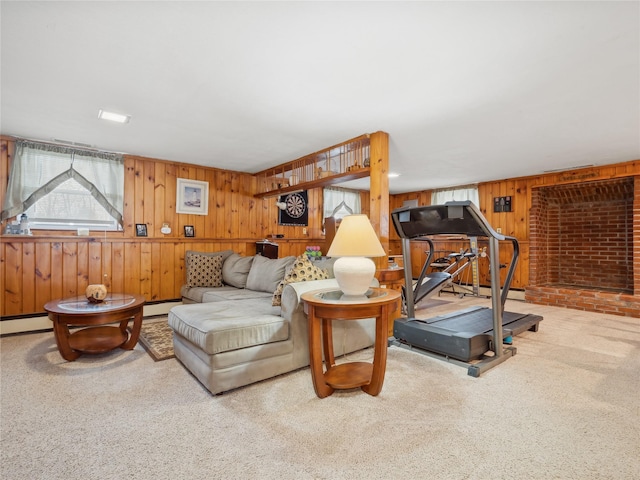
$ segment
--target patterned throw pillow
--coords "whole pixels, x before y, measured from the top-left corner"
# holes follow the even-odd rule
[[[328,279],[329,275],[327,269],[322,269],[314,265],[309,259],[307,255],[304,254],[296,258],[291,268],[282,281],[278,285],[273,297],[272,304],[274,306],[280,306],[282,293],[285,285],[298,282],[316,280]]]
[[[186,252],[187,280],[186,282],[188,287],[220,287],[223,285],[222,280],[222,274],[223,256],[219,255],[211,255],[192,252]]]

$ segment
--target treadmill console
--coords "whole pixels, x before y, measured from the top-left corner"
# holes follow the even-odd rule
[[[494,231],[476,206],[471,201],[461,201],[459,202],[448,202],[442,205],[435,205],[415,207],[405,207],[394,210],[392,216],[394,227],[401,238],[415,238],[423,236],[443,234],[455,234],[473,236],[493,237],[503,241],[503,236]]]

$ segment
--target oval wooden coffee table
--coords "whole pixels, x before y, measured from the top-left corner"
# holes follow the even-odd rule
[[[83,296],[49,301],[44,307],[53,323],[54,333],[59,352],[65,360],[72,361],[76,359],[83,353],[94,354],[103,353],[119,347],[126,350],[130,350],[134,348],[138,340],[143,316],[143,307],[145,300],[143,296],[117,293],[108,295],[104,301],[99,303],[91,303]],[[87,326],[70,334],[69,326]],[[127,330],[130,319],[135,320],[130,335]],[[118,326],[110,326],[106,324],[120,322]]]

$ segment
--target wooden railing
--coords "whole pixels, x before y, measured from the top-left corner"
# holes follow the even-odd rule
[[[257,185],[256,197],[274,196],[302,189],[316,188],[369,176],[370,156],[370,139],[369,134],[365,134],[292,161],[287,162],[255,174]]]

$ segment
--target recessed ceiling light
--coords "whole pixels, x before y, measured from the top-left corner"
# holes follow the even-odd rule
[[[391,172],[389,173],[388,174],[388,178],[395,178],[400,176],[400,174],[398,173]]]
[[[98,114],[98,118],[115,122],[120,123],[128,123],[132,117],[129,115],[125,115],[107,111],[100,109]]]

